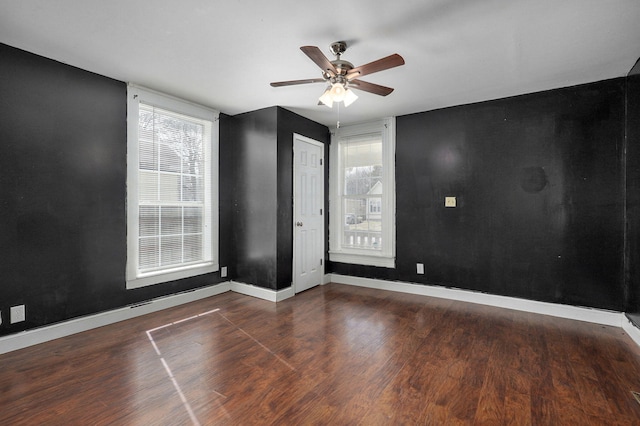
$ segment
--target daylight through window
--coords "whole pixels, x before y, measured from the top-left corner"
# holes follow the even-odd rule
[[[332,156],[330,165],[331,177],[330,257],[332,261],[390,267],[395,267],[395,214],[394,158],[395,148],[394,120],[390,118],[376,122],[343,127],[335,129],[331,148]]]
[[[214,217],[214,173],[213,150],[214,119],[205,119],[172,110],[170,103],[159,107],[152,96],[145,97],[144,93],[136,98],[137,121],[135,130],[136,136],[129,146],[130,175],[128,180],[129,200],[129,239],[128,282],[135,282],[129,287],[135,287],[215,270]],[[133,171],[132,160],[137,167]]]
[[[382,248],[381,220],[380,201],[383,193],[382,184],[383,172],[381,135],[375,134],[362,141],[354,142],[345,142],[341,144],[343,164],[342,169],[344,178],[343,207],[345,214],[345,220],[343,231],[342,247],[357,248],[371,250],[378,250]]]

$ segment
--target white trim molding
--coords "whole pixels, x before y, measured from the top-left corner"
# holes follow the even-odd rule
[[[0,354],[6,353],[67,336],[155,312],[231,291],[273,302],[278,302],[294,296],[295,294],[292,286],[278,291],[232,281],[228,281],[214,285],[167,296],[96,314],[73,319],[0,337]]]
[[[203,274],[219,271],[218,257],[219,245],[218,241],[219,227],[218,213],[219,157],[219,112],[215,110],[135,85],[129,84],[127,88],[127,241],[126,289],[133,289]],[[150,188],[155,188],[163,180],[157,176],[172,176],[159,168],[150,170],[140,169],[140,144],[146,137],[141,137],[139,119],[143,105],[149,108],[157,108],[165,110],[163,114],[201,125],[203,134],[201,155],[205,166],[201,174],[202,188],[202,199],[196,202],[181,199],[160,200],[156,193],[152,196],[141,194],[141,188],[149,186],[141,185],[143,175],[151,171],[155,182]],[[204,213],[201,222],[202,228],[198,230],[201,235],[201,258],[192,262],[181,262],[173,267],[159,264],[154,267],[146,264],[146,271],[140,264],[140,252],[139,239],[150,237],[157,238],[157,235],[143,236],[140,232],[140,209],[146,207],[161,208],[162,205],[180,208],[193,206],[201,208]],[[179,166],[181,162],[178,155],[175,159]],[[183,230],[179,230],[179,235],[183,235]]]
[[[0,354],[9,352],[85,331],[166,309],[227,292],[231,289],[230,282],[225,282],[214,285],[143,302],[105,312],[78,318],[9,335],[0,338]]]
[[[369,255],[345,253],[330,251],[330,259],[332,262],[356,264],[380,267],[395,268],[395,257],[386,257]]]
[[[177,306],[231,291],[273,302],[278,302],[296,295],[292,286],[279,290],[273,290],[233,281],[221,283],[135,304],[117,309],[0,337],[0,354],[6,353],[74,334]],[[399,282],[332,274],[325,274],[323,284],[331,283],[351,285],[375,289],[400,292],[479,304],[605,325],[622,328],[639,347],[640,345],[640,329],[634,326],[621,312],[556,304],[449,288],[404,282]]]
[[[625,316],[623,319],[622,324],[622,328],[631,339],[639,346],[640,346],[640,329],[633,324],[632,324],[630,320]]]
[[[335,283],[421,295],[503,308],[564,318],[618,327],[623,327],[623,322],[626,318],[623,313],[619,312],[586,307],[578,307],[489,294],[465,290],[448,288],[437,286],[364,278],[334,274],[330,274],[329,282]]]
[[[230,290],[242,294],[274,302],[278,302],[294,296],[295,294],[294,290],[292,286],[279,290],[274,290],[243,283],[234,281],[230,281]]]

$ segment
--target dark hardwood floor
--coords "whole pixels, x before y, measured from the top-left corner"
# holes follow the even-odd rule
[[[630,391],[640,391],[640,350],[621,329],[453,301],[332,284],[310,290],[276,304],[232,292],[0,356],[0,425],[126,425],[257,424],[386,425],[391,424],[640,425],[640,406]]]

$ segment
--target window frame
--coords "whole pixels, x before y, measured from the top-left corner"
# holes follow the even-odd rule
[[[330,152],[330,224],[329,259],[333,262],[356,264],[391,268],[395,268],[396,241],[395,194],[395,116],[375,121],[351,125],[332,129]],[[343,139],[366,135],[369,134],[380,134],[382,142],[383,188],[381,200],[383,245],[380,251],[342,247],[342,239],[344,235],[345,218],[347,213],[344,209],[343,196],[344,186],[344,172],[343,161],[341,157],[341,145],[348,142]]]
[[[219,201],[218,197],[219,167],[219,112],[215,110],[129,83],[127,90],[127,231],[126,289],[133,289],[219,271],[218,251],[219,243]],[[164,269],[141,273],[139,269],[139,249],[138,245],[139,229],[139,197],[138,182],[139,162],[138,127],[140,103],[197,119],[211,122],[210,140],[205,142],[206,155],[205,166],[210,188],[208,192],[210,210],[209,221],[204,223],[204,231],[209,235],[205,237],[209,242],[205,251],[210,251],[210,258],[199,263],[187,265],[171,266]]]

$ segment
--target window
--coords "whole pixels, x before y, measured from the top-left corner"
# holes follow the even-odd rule
[[[217,271],[218,202],[217,198],[218,112],[161,94],[130,85],[128,89],[127,208],[127,288],[135,288],[206,273]]]
[[[331,148],[330,179],[330,206],[330,261],[388,267],[395,267],[395,187],[394,183],[395,149],[395,119],[390,118],[375,122],[343,127],[334,130]],[[343,220],[331,220],[337,217]]]
[[[379,215],[381,212],[381,200],[378,198],[374,199],[369,199],[369,213],[372,214],[378,213]]]

